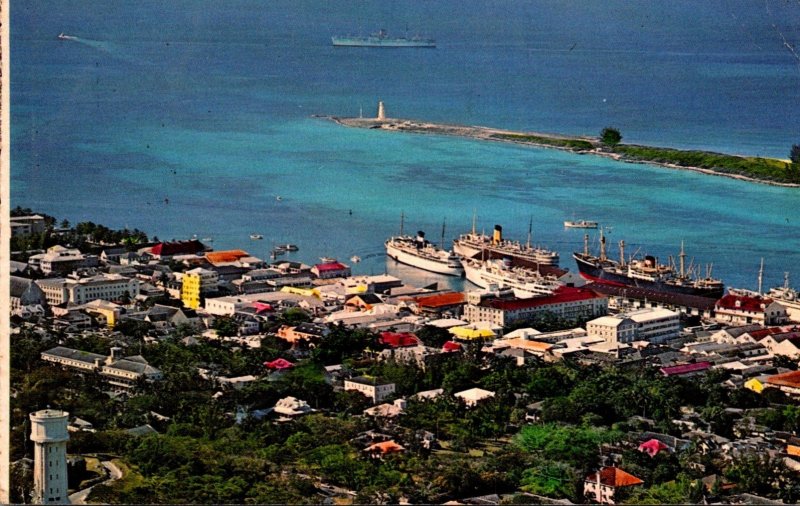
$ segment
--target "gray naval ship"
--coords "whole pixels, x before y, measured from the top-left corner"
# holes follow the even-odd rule
[[[368,36],[334,36],[331,38],[333,46],[368,47],[382,47],[397,48],[408,47],[435,48],[436,44],[434,39],[428,39],[415,36],[410,38],[406,37],[390,37],[385,29],[381,30]]]

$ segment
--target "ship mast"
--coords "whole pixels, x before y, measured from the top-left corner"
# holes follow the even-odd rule
[[[758,294],[761,295],[762,293],[763,273],[764,264],[763,257],[761,259],[761,263],[758,278]]]
[[[784,288],[787,292],[789,289],[789,272],[785,272],[784,275]]]
[[[606,241],[605,237],[603,233],[603,229],[601,226],[600,233],[600,259],[601,261],[605,261],[607,259],[606,254]]]
[[[401,211],[401,215],[400,232],[400,237],[404,236],[403,235],[404,223],[404,213],[405,212]]]
[[[589,239],[589,234],[584,234],[584,255],[587,256],[589,255],[589,245],[588,247]]]
[[[445,234],[445,227],[446,219],[447,218],[443,219],[442,231],[441,236],[440,249],[445,250],[444,246]]]
[[[685,259],[686,255],[684,249],[684,241],[681,241],[681,248],[679,257],[680,259],[680,276],[681,278],[685,277]]]
[[[532,216],[531,216],[529,224],[528,236],[527,241],[527,249],[530,250],[531,248],[532,228]]]
[[[625,264],[625,259],[624,252],[625,244],[624,240],[620,240],[619,242],[620,260],[620,265],[622,268]]]
[[[474,208],[473,212],[472,227],[472,233],[473,237],[475,236],[476,232],[476,211]]]

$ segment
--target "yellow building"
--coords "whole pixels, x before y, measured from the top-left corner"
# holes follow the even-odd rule
[[[218,290],[219,276],[216,271],[200,268],[199,267],[185,272],[182,278],[181,295],[181,300],[185,306],[191,309],[196,309],[200,307],[201,295]]]
[[[749,389],[759,394],[763,392],[764,387],[763,383],[756,378],[752,378],[744,383],[744,387]]]
[[[183,276],[181,290],[181,300],[186,307],[193,309],[199,308],[200,304],[201,282],[200,275],[195,273],[187,273]]]
[[[106,325],[110,328],[114,328],[121,314],[121,310],[119,305],[103,300],[97,299],[83,306],[84,311],[97,317],[102,317],[100,319],[105,319]]]

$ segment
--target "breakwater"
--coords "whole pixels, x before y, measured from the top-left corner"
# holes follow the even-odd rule
[[[327,118],[343,126],[422,134],[445,135],[488,141],[505,142],[593,155],[630,163],[645,163],[672,169],[689,170],[709,175],[722,176],[750,182],[788,187],[800,187],[800,168],[787,161],[773,158],[749,157],[721,153],[621,144],[610,146],[604,145],[599,138],[587,136],[568,136],[549,133],[514,131],[481,126],[455,125],[394,118],[379,119],[371,118],[344,118],[331,116]]]

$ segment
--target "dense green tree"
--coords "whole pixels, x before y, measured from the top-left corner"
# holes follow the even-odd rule
[[[681,475],[678,479],[648,487],[649,488],[638,487],[630,492],[630,494],[624,501],[625,504],[699,504],[703,501],[704,488],[703,484],[698,480],[693,480]]]
[[[601,428],[551,424],[531,425],[524,427],[514,439],[515,444],[526,450],[534,453],[542,458],[562,462],[579,469],[588,469],[596,465],[598,458],[598,448],[601,443],[608,443],[617,441],[623,436],[620,432]]]
[[[738,491],[763,496],[770,496],[773,490],[773,482],[780,473],[783,466],[781,458],[772,459],[768,454],[750,453],[735,457],[731,465],[726,469],[725,476],[735,484]]]
[[[581,480],[574,468],[561,462],[546,460],[538,461],[536,465],[525,470],[521,479],[522,490],[538,495],[555,498],[565,498],[576,499],[577,485]]]
[[[445,342],[452,340],[452,334],[446,329],[439,327],[428,325],[426,325],[415,332],[418,338],[427,346],[441,348]]]
[[[280,323],[285,325],[294,326],[304,322],[307,322],[311,320],[310,316],[306,311],[299,307],[294,307],[286,310],[279,316]]]
[[[790,151],[790,159],[791,163],[796,165],[800,163],[800,145],[796,144],[793,144]]]
[[[330,365],[342,363],[345,358],[353,358],[361,355],[366,348],[375,342],[375,335],[364,329],[348,329],[342,323],[332,326],[328,335],[324,336],[313,351],[312,356],[313,359],[325,365]]]
[[[622,137],[618,129],[611,127],[606,127],[602,129],[600,135],[600,139],[603,144],[609,147],[614,147],[622,141]]]
[[[239,325],[232,317],[219,316],[215,318],[211,328],[214,329],[219,337],[229,337],[236,336],[239,331]]]

